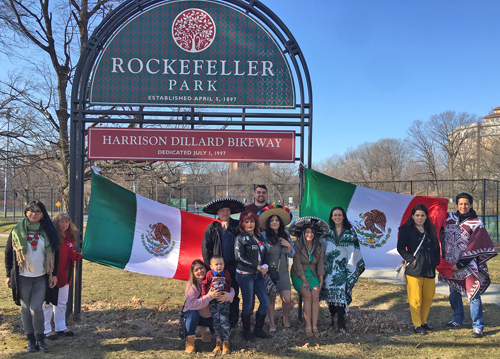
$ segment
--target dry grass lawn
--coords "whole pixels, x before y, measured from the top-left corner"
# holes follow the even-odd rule
[[[484,305],[485,337],[481,339],[472,339],[470,315],[466,314],[466,323],[464,329],[446,330],[442,325],[452,317],[447,297],[436,295],[428,322],[437,329],[426,336],[413,335],[405,288],[361,278],[354,290],[354,298],[348,318],[348,332],[340,332],[330,326],[330,316],[327,308],[322,305],[319,323],[320,338],[306,338],[303,326],[297,319],[297,296],[292,315],[292,330],[284,330],[281,326],[281,303],[277,300],[277,315],[278,333],[271,339],[259,340],[254,344],[249,344],[242,340],[238,329],[231,336],[232,353],[228,357],[235,358],[465,358],[469,357],[494,358],[500,357],[500,309],[497,305],[489,304]],[[51,352],[43,357],[52,358],[168,358],[209,357],[215,342],[205,344],[196,339],[197,353],[192,356],[184,353],[184,344],[177,335],[179,311],[184,301],[183,295],[185,282],[126,272],[83,261],[83,283],[82,312],[78,321],[68,319],[68,327],[76,333],[75,337],[48,341]],[[24,353],[26,342],[21,328],[20,309],[13,304],[10,290],[4,286],[0,293],[0,357],[11,358],[37,357],[41,354]],[[6,238],[2,237],[0,241],[0,251],[3,257]],[[499,259],[495,258],[492,262],[498,267]],[[468,314],[468,304],[465,298],[466,310]]]

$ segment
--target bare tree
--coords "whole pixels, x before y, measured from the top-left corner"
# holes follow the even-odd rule
[[[423,168],[425,168],[427,177],[434,182],[437,194],[439,197],[439,189],[438,182],[440,170],[440,160],[438,152],[436,148],[436,144],[433,138],[429,127],[420,120],[415,120],[407,131],[409,137],[409,141],[412,148],[418,155],[417,157],[417,161],[423,164]]]
[[[435,142],[444,154],[447,161],[448,179],[455,179],[456,161],[465,144],[471,139],[476,136],[476,126],[469,126],[477,121],[477,116],[465,112],[457,113],[454,111],[446,111],[439,114],[432,115],[428,123],[430,134]]]
[[[298,175],[298,166],[295,164],[285,164],[281,163],[279,164],[275,164],[269,167],[269,171],[264,172],[264,179],[267,184],[273,186],[279,194],[281,200],[281,204],[285,204],[285,197],[288,192],[289,194],[293,184],[297,183]],[[296,189],[297,185],[292,188]]]
[[[17,106],[36,110],[39,127],[44,129],[39,141],[45,148],[51,148],[54,143],[56,152],[51,155],[62,171],[62,179],[59,190],[62,196],[64,205],[67,209],[69,184],[69,155],[68,120],[70,116],[68,104],[68,90],[73,71],[79,54],[88,41],[92,23],[100,20],[117,1],[107,0],[85,1],[37,0],[33,1],[11,0],[0,0],[0,28],[5,51],[18,67],[16,80],[4,79],[3,83],[10,91]]]
[[[377,152],[382,170],[386,173],[384,176],[387,180],[394,181],[399,181],[405,179],[405,168],[408,164],[408,148],[404,141],[386,138],[380,140],[375,143],[375,147]],[[395,183],[393,186],[393,191],[397,192]]]

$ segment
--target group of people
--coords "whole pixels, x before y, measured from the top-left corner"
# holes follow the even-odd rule
[[[275,310],[276,295],[280,294],[283,310],[282,322],[284,329],[291,328],[289,315],[292,307],[291,286],[304,298],[303,308],[306,335],[311,337],[320,335],[317,327],[320,299],[327,302],[333,318],[337,313],[339,329],[346,330],[345,315],[352,300],[352,289],[364,269],[364,262],[362,258],[358,239],[348,220],[344,208],[334,207],[330,214],[329,224],[317,217],[301,217],[291,224],[287,232],[284,228],[291,223],[292,215],[286,206],[266,204],[267,190],[266,185],[258,185],[254,193],[255,202],[247,206],[237,199],[231,198],[218,199],[206,205],[203,209],[204,213],[216,215],[218,220],[211,223],[205,231],[202,246],[203,261],[197,259],[191,264],[190,278],[186,286],[183,313],[186,319],[186,353],[195,353],[195,330],[200,325],[202,342],[211,342],[211,333],[215,334],[216,344],[213,354],[225,354],[230,352],[229,336],[232,328],[237,326],[239,318],[239,291],[242,299],[241,312],[242,336],[246,341],[254,342],[258,338],[270,338],[263,328],[267,315],[269,322],[269,334],[276,333]],[[277,287],[277,293],[266,291],[266,285],[271,279]],[[254,314],[255,322],[252,330],[251,319],[256,296],[260,304]],[[239,221],[230,217],[240,212]],[[293,263],[289,271],[289,261],[292,257]],[[290,236],[297,238],[293,243]]]
[[[186,336],[185,349],[187,353],[195,353],[195,330],[200,325],[202,342],[210,342],[212,332],[217,340],[213,354],[230,353],[229,337],[239,320],[239,295],[241,290],[242,308],[241,312],[242,336],[247,342],[271,336],[262,329],[267,315],[270,334],[276,333],[275,309],[276,294],[280,295],[283,309],[282,323],[284,329],[291,328],[290,313],[292,307],[291,286],[302,296],[306,337],[318,336],[319,303],[323,300],[328,304],[332,327],[336,316],[339,329],[346,330],[345,318],[352,300],[352,290],[365,268],[357,235],[342,207],[333,207],[329,215],[329,223],[317,217],[302,217],[291,223],[293,216],[287,207],[267,204],[267,187],[259,184],[254,193],[255,202],[247,206],[235,198],[225,198],[213,201],[203,208],[204,213],[216,215],[217,219],[206,228],[202,244],[202,260],[193,260],[185,292],[186,300],[183,309]],[[461,328],[464,324],[463,292],[468,295],[474,338],[482,338],[484,325],[481,297],[491,282],[486,262],[498,253],[483,224],[472,209],[473,199],[470,194],[462,193],[456,196],[457,211],[447,213],[446,222],[438,235],[425,204],[416,204],[407,220],[399,229],[397,248],[405,263],[406,286],[414,332],[423,335],[434,328],[427,322],[435,291],[436,268],[442,260],[449,264],[449,272],[441,271],[438,279],[450,286],[449,300],[453,311],[452,320],[445,324],[446,329]],[[74,336],[65,323],[65,310],[75,262],[81,260],[81,254],[76,252],[76,228],[67,213],[57,213],[52,222],[43,203],[39,201],[31,201],[24,210],[25,218],[15,226],[9,236],[5,250],[6,286],[12,289],[14,303],[21,306],[22,325],[28,340],[27,352],[49,351],[45,339],[55,340],[60,336]],[[252,332],[251,319],[256,296],[259,301]],[[277,288],[275,296],[266,291],[270,279]],[[230,217],[240,212],[239,221]],[[294,261],[289,271],[289,261],[292,257]],[[52,319],[55,327],[52,331]]]
[[[488,287],[491,282],[486,262],[497,254],[495,247],[482,222],[477,217],[476,212],[472,209],[473,197],[467,193],[460,193],[456,198],[457,211],[449,212],[438,239],[438,234],[429,217],[429,212],[425,205],[419,204],[415,206],[405,224],[400,227],[397,248],[406,263],[405,274],[410,311],[415,333],[423,335],[434,329],[427,321],[435,291],[435,284],[436,268],[442,259],[450,265],[449,273],[439,273],[439,281],[447,283],[450,291],[449,300],[453,313],[452,320],[445,324],[445,328],[452,329],[459,328],[464,325],[464,311],[462,299],[462,293],[466,293],[470,303],[470,312],[473,326],[472,337],[477,338],[483,337],[484,322],[481,295]]]
[[[24,211],[25,217],[12,230],[8,238],[5,251],[5,264],[7,277],[5,281],[7,287],[11,288],[14,302],[21,307],[21,316],[23,328],[28,339],[27,352],[33,352],[37,351],[48,352],[48,346],[45,339],[55,340],[60,336],[74,336],[73,332],[66,327],[66,305],[75,261],[81,260],[81,254],[75,251],[76,237],[76,229],[67,213],[57,213],[52,221],[43,203],[39,201],[30,201]],[[52,319],[54,323],[55,333],[52,329]]]

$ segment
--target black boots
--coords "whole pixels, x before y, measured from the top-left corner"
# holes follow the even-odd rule
[[[27,334],[28,344],[26,348],[26,351],[31,352],[36,352],[37,348],[35,336],[34,332],[30,334]]]
[[[339,329],[347,330],[345,322],[345,307],[338,307],[337,314],[338,312],[338,318],[337,322]]]
[[[334,326],[334,318],[337,313],[338,316],[337,322],[339,330],[340,329],[347,330],[345,320],[345,307],[341,306],[337,306],[332,304],[329,305],[329,310],[331,314],[331,326]]]
[[[251,314],[245,315],[241,314],[241,318],[243,330],[242,335],[243,337],[246,341],[255,342],[255,339],[251,331],[251,323],[250,325]]]
[[[329,304],[329,310],[331,314],[331,324],[329,325],[334,326],[334,318],[337,312],[337,306],[333,305],[334,304]]]
[[[36,337],[38,349],[41,351],[39,352],[47,352],[49,348],[45,342],[45,336],[42,334],[37,334]]]
[[[265,333],[263,329],[263,327],[265,320],[266,314],[262,314],[256,313],[255,316],[255,322],[253,336],[265,339],[270,338],[270,336]]]

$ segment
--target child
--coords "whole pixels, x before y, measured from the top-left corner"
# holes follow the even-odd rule
[[[54,225],[59,235],[61,243],[59,249],[59,264],[57,270],[57,285],[59,290],[57,307],[50,304],[44,304],[44,312],[45,326],[44,333],[48,339],[55,340],[60,335],[69,337],[75,334],[66,327],[65,318],[66,306],[68,298],[69,286],[72,282],[72,277],[75,261],[79,261],[82,257],[81,253],[77,253],[74,246],[77,240],[75,231],[77,230],[70,218],[69,214],[58,212],[53,219]],[[51,324],[52,314],[54,315],[55,333],[52,330]]]
[[[216,346],[212,354],[226,354],[230,352],[229,339],[231,328],[229,321],[230,301],[220,302],[214,298],[209,305],[216,337]],[[224,270],[224,261],[222,256],[213,256],[210,261],[210,265],[211,271],[207,272],[205,279],[202,282],[202,296],[207,294],[211,288],[230,293],[231,287],[231,278],[229,272]]]

